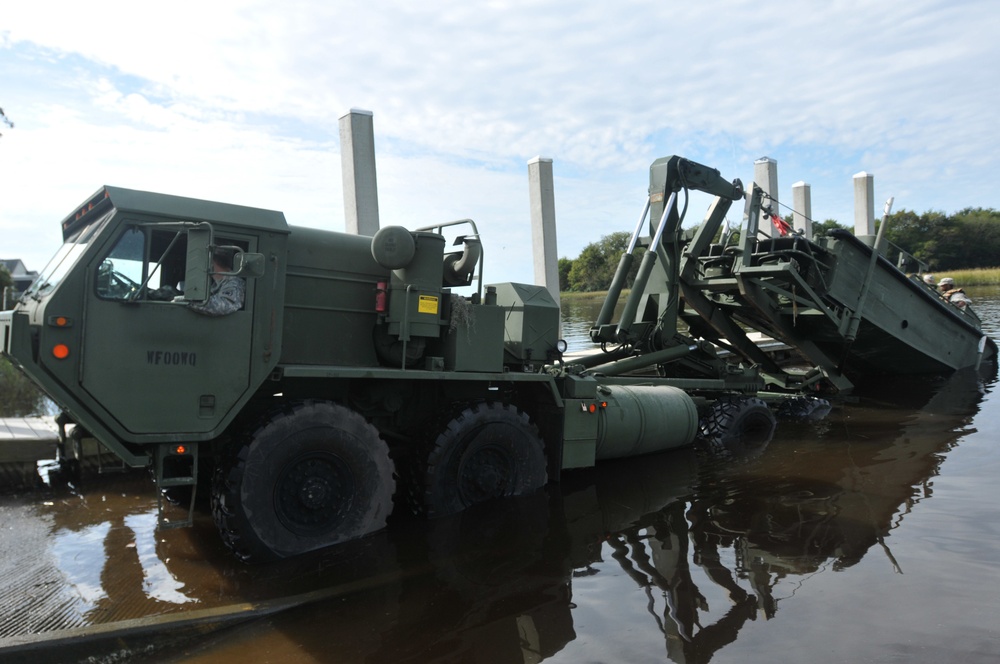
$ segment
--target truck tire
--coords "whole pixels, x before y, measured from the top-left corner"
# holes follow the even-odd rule
[[[356,412],[329,402],[303,402],[270,418],[222,460],[213,478],[212,513],[225,544],[244,562],[263,562],[296,555],[359,537],[383,528],[391,509],[395,482],[388,450],[378,431]]]
[[[699,439],[709,451],[719,454],[732,454],[741,455],[762,450],[771,440],[776,428],[776,418],[763,400],[756,397],[729,396],[720,398],[712,404],[708,412],[699,424]]]
[[[434,518],[458,512],[474,504],[495,498],[530,494],[547,483],[546,459],[540,432],[525,413],[509,405],[493,403],[480,403],[468,407],[450,421],[434,443],[427,459],[424,500],[427,516]]]
[[[785,419],[806,420],[814,421],[824,418],[831,411],[831,405],[828,400],[811,396],[787,398],[778,405],[777,416]]]

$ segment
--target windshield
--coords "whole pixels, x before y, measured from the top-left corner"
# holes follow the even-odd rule
[[[25,293],[24,297],[40,297],[52,291],[84,252],[88,244],[97,234],[113,214],[113,210],[96,219],[91,223],[80,227],[64,243]]]

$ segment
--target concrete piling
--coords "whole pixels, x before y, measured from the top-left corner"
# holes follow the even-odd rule
[[[862,171],[853,176],[854,190],[854,231],[856,236],[874,235],[875,231],[874,220],[874,195],[873,174]]]
[[[813,237],[811,203],[811,188],[809,184],[803,181],[799,181],[792,185],[793,201],[793,226],[796,231],[801,231],[805,238],[811,240]]]
[[[379,215],[373,129],[373,113],[366,110],[352,109],[339,118],[344,206],[345,210],[345,232],[363,235],[374,235],[379,229]]]
[[[754,182],[773,199],[767,203],[771,205],[774,214],[780,215],[778,203],[779,199],[778,190],[777,161],[768,157],[762,157],[754,162]],[[769,237],[773,237],[779,234],[770,219],[764,219],[763,212],[759,221],[759,230]]]
[[[559,291],[558,256],[557,250],[552,159],[538,156],[528,162],[530,214],[532,230],[534,277],[537,284],[545,286],[552,296],[557,305],[560,301]]]

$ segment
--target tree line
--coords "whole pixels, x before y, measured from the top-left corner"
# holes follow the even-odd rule
[[[969,207],[951,215],[936,211],[929,211],[922,214],[903,209],[889,216],[886,234],[887,240],[928,265],[931,271],[1000,267],[1000,212],[991,208],[973,208]],[[586,292],[607,290],[631,238],[630,232],[621,231],[602,236],[598,241],[588,244],[576,259],[560,258],[558,265],[561,292]],[[813,223],[813,234],[816,239],[834,229],[853,230],[832,219]],[[637,270],[643,249],[638,247],[627,282],[630,286]],[[790,214],[785,219],[790,225],[793,219]]]

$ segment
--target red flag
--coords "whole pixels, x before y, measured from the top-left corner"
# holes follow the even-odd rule
[[[778,215],[774,214],[770,214],[770,218],[773,225],[779,232],[781,236],[786,236],[790,234],[792,229],[788,223]]]

